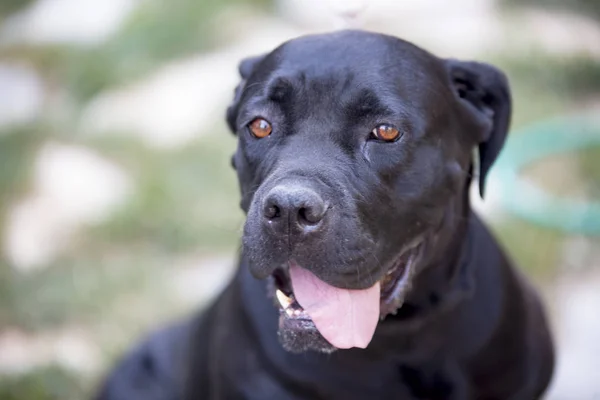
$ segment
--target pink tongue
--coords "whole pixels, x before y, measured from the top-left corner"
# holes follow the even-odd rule
[[[361,290],[353,290],[336,288],[324,282],[309,271],[293,263],[290,266],[290,274],[295,298],[312,319],[322,336],[335,347],[342,349],[355,347],[366,348],[373,336],[379,318],[380,294],[380,287],[379,282],[367,289]]]

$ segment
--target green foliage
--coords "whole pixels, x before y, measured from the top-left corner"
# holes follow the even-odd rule
[[[591,17],[596,19],[600,19],[600,0],[504,0],[505,4],[512,6],[521,6],[525,5],[532,6],[539,6],[546,8],[569,11],[575,13]]]
[[[261,10],[266,8],[271,4],[271,0],[150,0],[135,10],[120,30],[105,42],[91,47],[63,45],[48,46],[24,45],[0,49],[0,57],[15,57],[31,61],[52,79],[65,83],[70,93],[77,101],[85,101],[107,87],[126,83],[148,73],[159,63],[192,53],[205,51],[219,42],[219,26],[215,26],[215,17],[229,7],[244,5]]]
[[[213,24],[214,18],[228,6],[247,4],[263,8],[270,2],[262,0],[156,0],[148,2],[137,10],[122,29],[107,42],[95,48],[70,52],[66,62],[67,68],[62,72],[74,94],[83,99],[88,98],[110,85],[121,84],[145,74],[159,62],[191,53],[207,50],[218,41],[218,27]]]
[[[5,16],[11,13],[15,12],[29,4],[34,0],[2,0],[0,3],[0,21],[3,15]]]
[[[554,276],[559,264],[561,253],[561,245],[564,240],[564,235],[554,231],[534,226],[517,218],[510,217],[506,217],[499,223],[490,225],[492,229],[502,243],[509,251],[511,258],[515,261],[519,268],[522,268],[526,273],[539,278],[548,278]]]
[[[589,194],[595,201],[600,202],[600,148],[591,148],[580,152],[579,153],[577,158],[581,174],[585,180],[587,186],[586,188]]]
[[[566,58],[554,56],[534,50],[526,58],[522,56],[506,58],[503,63],[512,76],[527,82],[531,86],[535,86],[548,92],[557,94],[571,99],[578,96],[591,95],[600,93],[600,61],[593,59],[589,56],[583,54]]]
[[[120,251],[116,245],[110,248],[98,243],[91,245],[80,245],[73,253],[55,262],[38,273],[25,275],[9,269],[7,265],[0,265],[0,287],[2,291],[0,306],[0,326],[15,326],[30,331],[37,331],[54,328],[71,323],[91,323],[103,317],[107,310],[113,310],[122,298],[119,296],[132,291],[141,293],[156,283],[157,262],[161,259],[160,255],[149,249],[140,250],[135,254],[118,256],[106,256],[109,251]]]
[[[93,232],[98,238],[124,243],[150,243],[166,252],[176,252],[192,250],[206,250],[231,249],[237,245],[242,221],[242,214],[239,208],[239,196],[234,173],[229,163],[234,143],[231,134],[219,132],[199,139],[185,148],[168,152],[159,151],[146,147],[139,142],[110,139],[95,143],[96,147],[125,167],[132,173],[136,184],[136,192],[127,204]]]
[[[36,133],[34,128],[29,127],[27,128],[16,128],[4,132],[0,132],[0,206],[7,203],[11,198],[22,186],[27,181],[29,169],[32,165],[33,152],[39,142],[39,137]]]
[[[118,307],[124,296],[134,293],[140,298],[149,293],[147,304],[152,305],[154,299],[160,298],[161,286],[158,278],[174,257],[189,252],[207,254],[223,251],[232,252],[238,245],[243,216],[239,208],[239,196],[235,175],[228,162],[235,143],[232,134],[217,131],[200,138],[185,148],[169,151],[163,151],[147,147],[137,139],[125,139],[122,135],[75,141],[91,147],[120,164],[131,176],[136,189],[128,202],[105,222],[84,230],[70,245],[65,256],[35,274],[22,274],[14,270],[0,258],[0,326],[16,326],[35,331],[68,323],[89,323],[103,318],[103,314]],[[16,188],[31,180],[9,171],[18,171],[23,175],[32,164],[32,150],[36,148],[38,136],[33,131],[1,137],[0,156],[6,167],[0,171],[1,195],[8,199],[17,192]]]
[[[61,368],[56,366],[43,367],[21,376],[0,376],[0,400],[80,400],[85,398],[85,392],[83,386],[83,382],[80,377],[76,376]]]
[[[10,128],[0,131],[0,226],[4,226],[4,221],[7,208],[26,187],[29,183],[30,171],[33,165],[33,158],[36,150],[43,137],[39,132],[41,128],[35,125]],[[3,236],[0,230],[0,239]]]

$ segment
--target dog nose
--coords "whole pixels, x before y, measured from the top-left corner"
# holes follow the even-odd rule
[[[298,186],[285,186],[281,185],[274,188],[269,192],[265,198],[263,206],[263,214],[268,224],[271,225],[276,232],[282,234],[298,234],[307,233],[321,224],[327,210],[327,205],[319,195],[313,190],[309,188]]]

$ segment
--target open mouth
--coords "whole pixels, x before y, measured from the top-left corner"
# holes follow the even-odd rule
[[[395,314],[402,304],[405,296],[410,286],[411,276],[414,271],[414,267],[421,251],[422,245],[420,244],[404,252],[392,265],[381,279],[375,285],[379,294],[379,313],[378,318],[382,320],[389,314]],[[306,300],[299,301],[294,291],[296,284],[292,285],[293,280],[290,273],[291,268],[299,269],[290,263],[290,268],[277,268],[271,276],[274,292],[274,301],[280,312],[280,330],[284,327],[295,330],[318,332],[318,328],[311,317],[311,312],[307,312],[300,303],[307,305]],[[337,324],[336,316],[332,316],[328,324]],[[367,292],[365,291],[354,291],[331,288],[343,292]],[[315,276],[313,280],[319,280]]]

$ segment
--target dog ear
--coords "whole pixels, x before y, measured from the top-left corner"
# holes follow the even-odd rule
[[[234,91],[234,98],[232,104],[227,108],[226,115],[226,121],[231,131],[235,134],[236,130],[236,121],[239,103],[247,80],[254,71],[257,65],[266,57],[262,55],[247,58],[242,60],[239,65],[238,69],[241,79],[240,83],[236,87]]]
[[[509,128],[511,116],[511,98],[508,80],[503,72],[488,64],[473,62],[462,62],[454,60],[448,60],[451,81],[456,94],[483,128],[478,140],[479,166],[479,189],[481,197],[484,197],[485,181],[490,169],[503,147]]]

